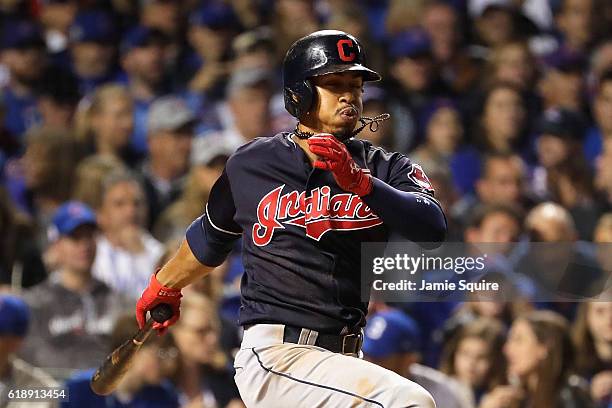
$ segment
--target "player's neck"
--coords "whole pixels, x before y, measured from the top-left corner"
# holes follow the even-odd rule
[[[310,161],[311,165],[317,160],[317,156],[313,153],[310,150],[306,139],[302,139],[293,134],[293,139],[300,147],[304,152]],[[301,123],[297,125],[300,132],[311,133],[316,134],[322,132],[319,130],[313,129]]]

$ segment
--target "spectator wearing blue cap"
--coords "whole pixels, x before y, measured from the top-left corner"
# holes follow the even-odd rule
[[[219,101],[224,95],[224,87],[231,69],[230,60],[231,41],[236,31],[237,19],[231,6],[221,2],[210,2],[197,9],[190,14],[187,36],[188,41],[193,51],[186,56],[180,75],[184,80],[186,87],[191,95],[200,95],[200,105],[205,105],[209,101]],[[194,106],[197,110],[205,109],[205,106],[198,107]]]
[[[574,112],[564,109],[549,109],[544,112],[538,122],[537,127],[538,136],[536,141],[538,164],[533,171],[531,185],[534,195],[542,201],[550,199],[558,202],[570,211],[576,222],[580,239],[590,240],[599,214],[598,208],[595,204],[591,172],[585,158],[582,144],[585,128],[583,118]]]
[[[50,251],[56,267],[50,277],[42,283],[26,291],[25,298],[32,311],[31,335],[27,339],[23,353],[24,358],[39,366],[52,369],[57,376],[64,376],[68,370],[93,367],[103,359],[107,351],[106,342],[117,316],[129,308],[129,302],[112,292],[106,285],[92,277],[92,266],[96,253],[96,216],[90,208],[80,202],[70,201],[59,207],[53,217],[53,221],[49,233],[53,240]]]
[[[111,15],[102,11],[93,10],[80,12],[76,17],[69,30],[69,44],[72,69],[78,78],[80,91],[84,94],[90,93],[96,87],[117,77],[117,73],[113,70],[114,45],[116,38],[116,28]]]
[[[542,99],[543,110],[555,108],[563,108],[577,112],[583,112],[585,105],[585,82],[583,76],[586,69],[586,59],[578,54],[566,52],[559,52],[550,56],[543,60],[544,69],[537,86]]]
[[[33,22],[26,20],[16,20],[5,21],[1,30],[0,45],[0,61],[9,71],[9,82],[4,88],[0,89],[0,97],[3,101],[5,113],[5,127],[11,135],[21,142],[24,132],[38,122],[38,113],[36,107],[36,88],[43,75],[47,60],[45,52],[45,44],[40,27]]]
[[[398,34],[391,39],[388,50],[392,63],[390,68],[393,84],[389,89],[391,98],[390,107],[391,114],[395,119],[394,123],[397,147],[400,151],[408,151],[419,142],[418,118],[422,110],[431,102],[432,98],[453,93],[439,76],[433,61],[431,40],[427,32],[420,28],[413,28]]]
[[[432,394],[437,406],[447,408],[464,408],[473,407],[473,402],[470,397],[469,390],[454,380],[442,373],[432,368],[417,363],[420,358],[419,354],[421,349],[421,331],[414,320],[401,311],[393,309],[387,309],[378,312],[368,318],[368,323],[366,327],[363,348],[364,357],[369,361],[395,372],[419,384]]]
[[[0,406],[7,408],[18,408],[23,403],[9,399],[7,395],[9,390],[32,388],[57,387],[58,383],[46,373],[40,369],[32,366],[16,356],[22,346],[23,342],[27,335],[30,318],[30,312],[28,306],[21,298],[11,295],[0,295]],[[34,408],[51,408],[51,402],[36,402],[28,405]]]
[[[127,86],[134,100],[134,131],[130,145],[131,148],[136,155],[144,156],[148,151],[146,136],[147,132],[147,119],[150,106],[154,99],[166,93],[168,85],[165,75],[165,53],[167,42],[167,38],[161,31],[143,26],[136,26],[125,34],[120,44],[121,65],[127,77]]]

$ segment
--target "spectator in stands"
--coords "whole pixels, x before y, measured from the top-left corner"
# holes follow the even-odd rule
[[[121,65],[127,76],[127,85],[134,102],[134,130],[130,146],[134,153],[143,156],[148,152],[147,140],[147,122],[149,107],[155,98],[166,93],[167,84],[165,80],[165,71],[164,56],[167,39],[163,33],[157,30],[141,26],[137,26],[128,31],[123,37],[120,48],[121,60]]]
[[[96,251],[95,237],[96,229],[96,218],[94,212],[82,203],[71,201],[61,206],[54,215],[51,233],[54,237],[50,250],[54,252],[57,268],[47,280],[25,292],[25,298],[32,310],[32,319],[31,332],[27,339],[22,355],[27,360],[41,367],[53,368],[59,378],[67,374],[64,370],[86,368],[97,366],[107,353],[107,340],[117,316],[133,306],[91,275]]]
[[[133,112],[133,99],[125,87],[115,84],[108,84],[98,87],[87,101],[83,103],[77,117],[77,130],[78,136],[87,146],[89,153],[94,153],[101,156],[109,156],[125,162],[134,165],[134,158],[129,156],[128,146],[134,125]]]
[[[232,52],[233,56],[232,69],[234,71],[249,69],[265,69],[270,71],[276,69],[274,62],[274,58],[275,52],[273,39],[272,37],[273,33],[269,26],[263,26],[256,29],[239,34],[232,40]]]
[[[520,34],[515,26],[515,12],[511,1],[495,1],[489,0],[481,1],[469,0],[469,12],[470,16],[473,20],[473,27],[475,40],[475,44],[483,48],[475,51],[484,57],[487,50],[507,43],[515,39]]]
[[[207,297],[190,291],[183,299],[181,311],[181,317],[173,331],[181,358],[181,369],[175,377],[175,384],[179,390],[181,403],[194,405],[198,402],[205,405],[233,408],[245,407],[240,400],[239,394],[229,370],[229,362],[219,346],[220,325],[214,304]]]
[[[483,157],[480,174],[474,184],[476,195],[465,195],[452,209],[451,216],[459,222],[465,224],[474,208],[479,204],[489,205],[494,204],[509,204],[521,207],[525,204],[526,180],[526,172],[524,163],[518,155],[510,154],[491,154]],[[464,191],[469,188],[470,182],[467,173],[462,176],[456,175],[455,184],[463,187]],[[458,160],[452,163],[452,170],[457,169],[460,162]],[[466,162],[466,167],[470,164]]]
[[[562,316],[550,311],[536,311],[519,318],[514,322],[503,350],[508,362],[508,378],[511,385],[500,385],[483,397],[480,408],[523,405],[538,407],[592,407],[591,402],[584,387],[584,381],[571,374],[574,351],[569,334],[568,323]]]
[[[11,289],[15,292],[19,292],[22,288],[27,288],[39,283],[45,279],[47,274],[41,255],[40,249],[36,243],[34,226],[29,218],[15,208],[4,188],[0,188],[0,238],[0,284],[0,288]]]
[[[75,166],[81,156],[79,147],[70,134],[64,131],[46,128],[38,128],[29,132],[26,138],[27,145],[25,153],[21,160],[21,169],[12,174],[8,174],[7,188],[18,207],[32,215],[41,234],[38,240],[42,248],[46,242],[45,231],[53,214],[60,205],[69,198],[72,186]]]
[[[5,111],[5,126],[11,136],[23,143],[22,138],[25,132],[37,122],[36,97],[37,86],[44,72],[46,65],[45,45],[40,28],[36,23],[28,20],[8,20],[3,25],[0,45],[0,56],[2,63],[9,72],[9,83],[0,90]]]
[[[514,41],[501,45],[492,50],[488,63],[486,75],[488,83],[503,82],[511,83],[523,92],[527,92],[532,90],[535,83],[536,76],[536,62],[528,46],[525,42]]]
[[[37,108],[40,116],[38,126],[53,128],[58,130],[71,131],[75,111],[81,96],[78,85],[77,78],[70,72],[55,67],[46,70],[42,78],[41,83],[38,89]]]
[[[173,42],[178,41],[181,31],[182,15],[181,15],[183,4],[179,2],[166,0],[148,0],[140,6],[140,22],[143,26],[161,31]]]
[[[520,90],[511,83],[500,82],[493,85],[486,91],[482,101],[480,115],[474,137],[474,142],[481,151],[487,153],[498,153],[507,154],[515,151],[523,141],[522,137],[525,131],[527,118],[524,97]]]
[[[561,54],[550,57],[546,60],[541,77],[537,84],[538,92],[542,99],[543,110],[554,108],[564,108],[579,113],[583,111],[584,107],[584,96],[585,81],[583,77],[585,70],[585,61],[583,57],[572,55]]]
[[[315,5],[312,1],[306,0],[279,0],[274,2],[274,8],[270,19],[274,33],[275,49],[277,53],[276,63],[280,65],[285,55],[287,49],[297,40],[302,37],[320,29],[317,15]]]
[[[500,202],[496,204],[492,204],[476,208],[472,215],[465,232],[464,241],[468,243],[495,243],[504,244],[517,242],[522,232],[522,215],[519,209],[512,205],[506,202]]]
[[[480,70],[479,65],[469,54],[463,43],[463,35],[460,22],[460,17],[456,8],[445,0],[437,0],[426,3],[420,23],[429,35],[432,41],[432,53],[435,60],[441,67],[441,75],[454,91],[460,93],[468,91],[475,86],[479,78]]]
[[[599,407],[607,406],[612,399],[612,302],[583,302],[579,307],[576,320],[573,329],[573,338],[576,349],[576,371],[590,381],[591,397]]]
[[[226,81],[231,71],[229,50],[237,22],[236,17],[230,5],[218,2],[214,2],[200,7],[189,16],[188,40],[194,52],[189,55],[181,70],[189,92],[195,96],[200,96],[198,111],[223,98]]]
[[[584,145],[585,155],[589,163],[593,163],[596,159],[603,151],[603,140],[612,140],[612,63],[611,69],[605,72],[598,81],[596,89],[595,98],[592,105],[595,121],[594,126],[589,129],[584,140]],[[612,45],[612,41],[609,43]]]
[[[0,405],[7,408],[17,408],[24,403],[9,396],[9,390],[40,389],[58,387],[58,383],[45,372],[32,366],[16,356],[22,346],[27,335],[31,318],[28,306],[21,298],[11,295],[0,295],[0,387],[2,391],[0,398]],[[29,401],[28,406],[34,408],[49,408],[53,406],[51,401]]]
[[[612,209],[612,138],[606,138],[603,142],[602,154],[597,158],[596,163],[595,185],[601,198],[601,201],[605,209],[609,210]]]
[[[594,0],[562,0],[555,16],[556,26],[559,30],[561,35],[560,49],[556,52],[577,53],[585,53],[591,44],[595,31],[595,25],[596,17]]]
[[[590,239],[598,216],[598,210],[594,201],[594,189],[590,170],[585,160],[581,143],[584,129],[581,118],[571,111],[554,109],[545,111],[539,121],[538,125],[537,154],[540,165],[534,169],[533,174],[532,189],[539,200],[553,199],[569,210],[577,224],[580,239]]]
[[[612,274],[612,258],[609,253],[609,244],[612,243],[612,212],[609,212],[602,215],[599,220],[595,229],[593,240],[594,244],[601,244],[596,246],[596,255],[603,272],[602,277],[606,282],[602,288],[607,291],[600,294],[605,300],[612,300],[608,291],[610,278]]]
[[[40,21],[44,28],[47,47],[50,52],[57,55],[61,55],[66,49],[68,45],[68,41],[69,29],[78,11],[79,7],[78,1],[74,0],[52,0],[50,1],[41,2],[38,9]]]
[[[431,103],[433,98],[449,94],[448,87],[440,78],[433,62],[431,41],[427,32],[420,28],[414,28],[394,36],[390,42],[388,51],[391,58],[390,74],[394,83],[389,87],[390,95],[390,112],[394,119],[396,144],[401,151],[407,151],[418,144],[420,132],[418,120],[419,116]]]
[[[463,138],[463,127],[460,115],[455,105],[452,101],[445,99],[439,99],[432,102],[430,106],[425,110],[423,119],[425,134],[424,143],[412,153],[411,158],[422,166],[426,173],[431,169],[439,168],[448,169],[451,161],[451,157],[456,151]]]
[[[145,228],[146,216],[146,198],[142,187],[138,179],[132,173],[119,171],[109,174],[103,183],[102,205],[97,209],[97,217],[101,233],[97,239],[97,254],[93,267],[93,273],[96,278],[104,282],[114,290],[131,298],[138,298],[146,286],[159,258],[163,253],[164,249],[162,244],[152,237]]]
[[[115,392],[108,396],[100,396],[93,393],[89,384],[94,373],[92,369],[79,372],[66,381],[66,385],[69,399],[61,404],[61,408],[79,408],[83,407],[96,408],[105,408],[110,406],[119,408],[154,407],[179,408],[178,396],[175,388],[169,380],[178,369],[179,353],[171,336],[160,337],[152,335],[143,345],[134,358],[129,369],[119,383]],[[108,351],[112,351],[134,335],[138,331],[138,327],[132,315],[125,315],[118,318],[111,334]]]
[[[182,100],[174,96],[165,96],[155,101],[151,106],[148,122],[148,134],[149,156],[142,169],[148,209],[147,227],[151,227],[164,209],[179,197],[184,187],[185,177],[189,169],[189,160],[196,119],[193,113]]]
[[[72,70],[78,79],[80,92],[85,95],[93,91],[99,86],[116,78],[117,73],[113,64],[113,58],[115,53],[116,35],[116,28],[112,16],[103,11],[92,10],[88,11],[82,11],[77,14],[69,30],[70,57]]]
[[[416,322],[401,311],[393,309],[387,309],[374,314],[369,319],[365,332],[363,348],[364,357],[369,361],[388,369],[417,383],[431,393],[438,406],[451,408],[458,407],[472,407],[473,403],[468,389],[444,374],[430,367],[418,364],[421,345],[421,334]]]
[[[112,156],[104,155],[94,155],[81,160],[76,170],[74,188],[72,194],[72,198],[82,202],[95,209],[100,208],[102,204],[104,191],[104,180],[111,174],[115,172],[128,170],[120,160]]]
[[[229,139],[213,135],[194,139],[191,154],[191,169],[187,177],[184,190],[178,199],[162,212],[153,229],[154,236],[162,243],[172,239],[180,239],[189,225],[203,213],[211,189],[215,182],[221,174],[228,158],[236,149],[238,145],[232,144]]]
[[[497,386],[505,383],[505,361],[503,355],[499,352],[502,348],[505,340],[505,326],[496,320],[491,318],[478,318],[460,327],[455,335],[445,344],[440,367],[441,371],[460,382],[471,390],[475,403],[478,404],[483,395]]]
[[[222,131],[213,133],[210,135],[219,135],[228,140],[230,144],[241,145],[257,137],[271,136],[271,110],[270,103],[272,95],[271,82],[271,72],[260,69],[247,69],[233,72],[227,87],[227,100],[226,105],[222,105],[221,112]]]
[[[561,302],[589,297],[602,292],[602,271],[593,255],[592,248],[586,243],[577,241],[578,233],[573,219],[568,210],[555,203],[547,202],[538,205],[529,212],[525,221],[525,229],[532,244],[517,252],[514,257],[515,270],[529,277],[536,285],[533,297],[539,307],[544,307],[558,311],[570,319],[574,317],[576,304]],[[550,243],[545,245],[538,243]]]

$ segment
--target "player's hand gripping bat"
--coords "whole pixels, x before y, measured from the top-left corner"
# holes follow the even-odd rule
[[[90,385],[93,391],[99,395],[108,395],[113,392],[131,365],[134,357],[136,353],[150,335],[153,330],[153,322],[162,323],[171,318],[173,314],[172,309],[168,304],[159,304],[150,311],[151,317],[146,323],[144,327],[137,332],[133,337],[127,340],[106,357],[104,363],[100,366],[91,379]]]

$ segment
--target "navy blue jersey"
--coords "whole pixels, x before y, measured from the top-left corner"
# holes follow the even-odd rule
[[[230,158],[222,175],[212,188],[205,214],[195,221],[206,241],[204,250],[188,229],[187,239],[194,254],[207,266],[220,265],[235,239],[243,236],[243,260],[245,272],[241,284],[240,324],[275,323],[304,327],[327,333],[340,333],[346,326],[349,330],[364,325],[368,305],[360,300],[360,250],[362,242],[386,241],[391,230],[358,196],[339,189],[331,172],[313,168],[302,149],[296,144],[289,133],[282,133],[273,137],[256,139],[238,149]],[[389,153],[362,140],[352,139],[346,142],[347,148],[358,166],[369,169],[374,177],[399,190],[413,193],[438,208],[430,183],[420,167],[400,153]]]

